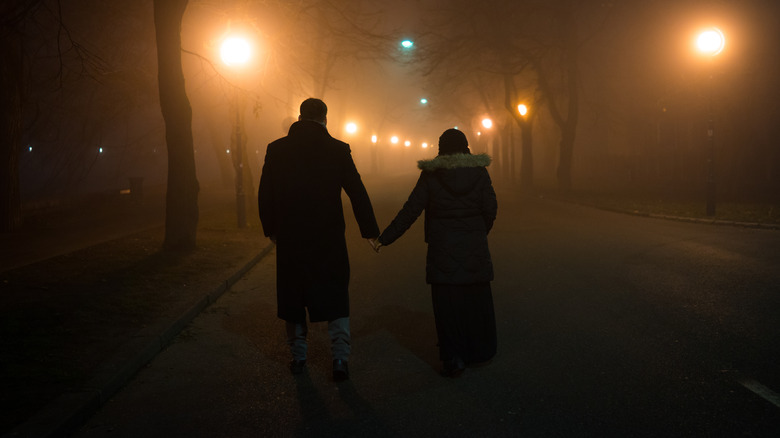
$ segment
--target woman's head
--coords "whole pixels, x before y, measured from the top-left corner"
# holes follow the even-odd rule
[[[439,138],[438,148],[439,146],[439,155],[464,154],[469,154],[468,142],[466,136],[462,132],[457,129],[447,129]]]

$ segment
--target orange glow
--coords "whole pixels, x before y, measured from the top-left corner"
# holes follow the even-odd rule
[[[720,29],[713,27],[702,32],[697,36],[696,43],[696,47],[700,53],[711,56],[715,56],[722,52],[725,46],[725,37]]]
[[[518,112],[519,112],[521,116],[526,116],[528,112],[528,107],[524,104],[519,104],[518,107]]]
[[[249,43],[246,39],[238,37],[229,37],[224,40],[221,46],[220,51],[221,58],[224,63],[229,66],[238,66],[246,64],[249,60],[251,56],[251,48]]]
[[[493,126],[493,123],[491,119],[489,118],[484,118],[481,123],[484,128],[489,129]]]

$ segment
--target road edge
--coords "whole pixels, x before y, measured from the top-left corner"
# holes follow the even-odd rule
[[[270,243],[235,273],[184,311],[181,315],[172,321],[166,321],[142,330],[114,356],[103,364],[97,374],[79,390],[62,395],[47,405],[27,420],[2,436],[2,438],[35,437],[59,437],[72,435],[112,397],[116,394],[145,366],[167,347],[174,338],[197,316],[205,309],[215,302],[251,269],[273,250],[274,244]]]

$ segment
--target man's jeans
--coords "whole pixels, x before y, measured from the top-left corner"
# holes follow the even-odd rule
[[[350,336],[349,317],[344,317],[328,322],[328,332],[331,339],[331,348],[333,360],[340,359],[347,362],[351,351]],[[294,360],[303,360],[307,359],[307,338],[308,328],[306,322],[298,324],[286,322],[287,342]]]

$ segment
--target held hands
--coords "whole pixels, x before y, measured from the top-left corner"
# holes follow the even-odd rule
[[[382,246],[381,242],[379,242],[378,238],[368,238],[365,240],[367,240],[369,244],[376,253],[379,253]]]

